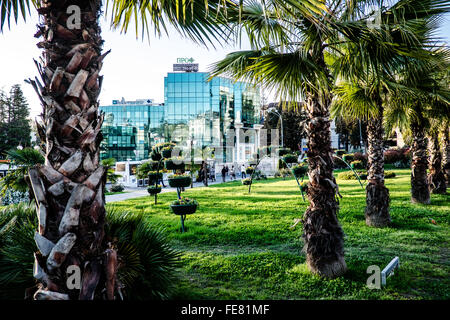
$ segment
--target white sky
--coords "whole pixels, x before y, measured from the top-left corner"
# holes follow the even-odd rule
[[[167,73],[172,71],[172,66],[178,57],[193,57],[199,65],[199,71],[208,71],[210,64],[224,58],[227,53],[239,50],[239,47],[228,46],[224,48],[216,44],[216,49],[198,45],[188,39],[184,39],[175,31],[169,33],[169,37],[164,35],[160,38],[153,35],[149,43],[147,39],[137,39],[133,28],[126,34],[110,30],[108,21],[102,18],[102,35],[105,42],[103,47],[104,51],[111,49],[111,53],[105,58],[103,68],[101,73],[104,77],[100,100],[100,104],[108,104],[114,99],[120,99],[133,100],[141,98],[151,98],[158,102],[164,102],[164,77]],[[37,14],[32,14],[25,24],[21,19],[17,25],[13,24],[10,30],[6,27],[2,35],[0,32],[0,88],[6,91],[14,84],[20,83],[31,108],[32,119],[40,113],[42,108],[35,92],[29,84],[24,83],[24,79],[33,78],[38,75],[33,59],[38,60],[41,52],[36,46],[38,39],[33,37],[37,29],[36,25],[38,21]],[[248,44],[241,49],[248,49]]]
[[[151,98],[158,102],[164,102],[164,76],[172,70],[172,66],[178,57],[193,57],[200,66],[200,71],[207,71],[210,64],[224,58],[227,53],[238,50],[240,48],[230,46],[223,48],[219,46],[215,49],[207,49],[179,36],[176,32],[170,32],[169,37],[164,35],[160,38],[153,36],[149,44],[147,40],[136,39],[133,28],[125,35],[110,30],[108,21],[103,18],[101,19],[104,43],[104,51],[112,49],[111,53],[106,57],[102,71],[104,79],[100,100],[100,104],[109,104],[111,100],[124,98],[128,100],[143,98]],[[12,24],[11,29],[6,28],[0,36],[0,88],[7,90],[14,84],[21,84],[25,95],[30,105],[32,119],[41,112],[40,103],[32,87],[24,82],[25,78],[38,76],[33,60],[40,56],[40,50],[35,46],[39,40],[33,37],[37,29],[37,15],[32,9],[32,17],[27,19],[25,24],[21,19],[18,24]],[[448,16],[439,33],[450,44],[450,20]],[[247,49],[249,44],[245,43],[241,49]],[[269,100],[274,99],[270,95]]]

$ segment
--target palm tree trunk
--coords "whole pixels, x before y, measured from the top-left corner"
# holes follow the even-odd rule
[[[411,129],[413,137],[413,142],[411,150],[412,154],[411,170],[411,201],[414,203],[430,204],[430,194],[427,179],[427,143],[424,131],[424,126],[418,121],[413,121],[411,124]]]
[[[442,155],[440,149],[439,141],[438,132],[436,132],[429,137],[429,149],[430,153],[429,164],[429,173],[428,178],[429,188],[431,193],[440,194],[446,194],[446,182],[443,170],[442,169]]]
[[[443,150],[442,165],[446,181],[447,187],[450,187],[450,138],[449,129],[450,129],[446,124],[442,133],[442,142]]]
[[[41,63],[36,62],[43,84],[36,78],[30,81],[38,94],[44,109],[42,116],[44,126],[38,125],[39,135],[44,139],[46,147],[45,165],[31,169],[29,173],[36,201],[37,212],[39,219],[39,229],[35,237],[39,250],[36,256],[34,277],[40,282],[39,289],[33,297],[39,300],[54,300],[107,298],[113,300],[115,290],[114,285],[117,266],[117,255],[115,249],[107,246],[104,235],[105,209],[104,187],[106,182],[106,169],[99,164],[99,146],[102,139],[101,128],[103,117],[98,111],[99,104],[97,100],[100,93],[102,78],[99,74],[105,54],[101,54],[102,43],[101,32],[98,21],[101,11],[101,0],[79,1],[62,1],[42,2],[42,7],[38,11],[43,20],[35,37],[42,37],[37,46],[44,49]],[[72,274],[76,274],[76,266],[81,272],[81,288],[67,286]],[[81,22],[79,26],[73,24],[73,14],[77,14],[77,8],[81,9]]]
[[[347,267],[344,259],[343,240],[343,231],[336,217],[339,209],[338,203],[335,197],[338,192],[337,184],[333,174],[333,153],[331,147],[331,141],[329,111],[329,99],[321,103],[317,96],[310,96],[307,100],[308,115],[310,120],[307,129],[309,139],[307,152],[309,169],[308,173],[310,182],[308,190],[309,206],[303,217],[303,238],[305,243],[306,261],[309,268],[313,273],[330,278],[338,277],[347,271]]]
[[[389,201],[390,203],[389,190],[385,187],[384,180],[384,161],[383,138],[384,133],[382,120],[383,118],[383,109],[380,105],[378,112],[378,117],[369,119],[367,128],[368,138],[368,183],[366,189],[366,204],[365,213],[366,223],[368,226],[381,227],[387,226],[391,221],[389,210]]]

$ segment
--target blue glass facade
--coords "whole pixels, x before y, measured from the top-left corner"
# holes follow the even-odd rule
[[[106,114],[102,128],[104,138],[101,144],[101,159],[110,158],[114,158],[118,161],[135,160],[141,160],[148,159],[149,155],[150,146],[156,143],[163,141],[163,135],[162,126],[164,118],[164,106],[150,103],[141,104],[121,103],[114,103],[114,104],[100,107],[100,110]]]
[[[112,105],[99,107],[105,114],[105,120],[102,128],[104,139],[101,146],[101,159],[112,157],[119,161],[148,159],[151,148],[154,144],[164,141],[172,141],[182,146],[187,146],[193,136],[195,147],[199,148],[208,147],[218,150],[223,150],[221,154],[214,154],[227,162],[232,161],[235,157],[232,152],[228,152],[225,143],[227,131],[234,129],[236,122],[242,123],[245,129],[250,129],[256,124],[260,124],[260,100],[259,89],[242,82],[236,82],[218,76],[207,82],[208,73],[196,72],[174,73],[167,74],[164,80],[164,105],[156,105],[152,103],[138,102],[134,103],[114,101]],[[253,141],[242,141],[247,144]]]
[[[225,162],[233,161],[233,155],[228,153],[225,144],[227,131],[234,129],[235,121],[242,122],[245,128],[252,128],[254,124],[260,124],[260,98],[259,89],[243,82],[235,82],[226,78],[216,77],[207,83],[208,73],[197,72],[195,73],[168,73],[164,80],[165,120],[165,138],[169,141],[174,141],[183,146],[193,136],[196,147],[210,147],[223,150],[221,155],[215,153],[216,157],[221,156]]]

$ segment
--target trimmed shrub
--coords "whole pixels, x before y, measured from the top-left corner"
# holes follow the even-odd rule
[[[348,163],[351,163],[354,159],[354,154],[344,154],[342,157],[342,159]]]
[[[308,166],[303,164],[299,165],[297,165],[292,167],[292,170],[294,174],[297,178],[299,178],[306,174],[308,170]]]
[[[349,170],[351,171],[345,171],[338,174],[338,179],[343,180],[357,180],[357,178],[353,172],[353,171]],[[367,172],[365,171],[356,171],[362,181],[367,179]]]
[[[283,157],[283,161],[288,164],[297,163],[298,161],[298,156],[294,154],[288,154],[284,156]]]
[[[175,200],[170,204],[175,205],[184,205],[199,206],[199,204],[197,200],[183,197],[180,199]]]
[[[407,148],[401,148],[403,149],[397,148],[391,148],[393,149],[389,149],[384,152],[384,158],[385,164],[393,164],[397,162],[401,162],[404,166],[408,165],[411,158],[410,150]]]
[[[170,186],[175,188],[180,187],[187,187],[191,185],[191,180],[192,182],[191,176],[186,174],[178,174],[176,175],[172,175],[168,177],[168,181]]]
[[[301,189],[303,193],[307,193],[309,185],[308,182],[304,181],[306,182],[302,182],[300,185],[300,189]]]
[[[385,171],[384,174],[385,179],[395,178],[396,176],[395,172],[391,171]]]
[[[360,161],[362,162],[364,166],[366,166],[368,159],[367,155],[360,152],[355,152],[354,155],[354,161]]]
[[[278,148],[278,153],[281,158],[283,156],[291,153],[291,149],[289,148]]]
[[[176,157],[178,158],[171,158],[164,161],[165,167],[168,170],[184,170],[185,168],[185,164],[182,158],[180,157]]]
[[[335,156],[333,156],[333,165],[334,163],[333,168],[336,169],[342,169],[347,168],[347,165],[339,158]]]
[[[353,169],[365,169],[365,166],[363,162],[359,160],[355,160],[357,161],[350,162],[352,163],[350,164]]]
[[[160,193],[162,190],[162,186],[160,185],[152,185],[147,188],[147,190],[150,195],[154,195]]]
[[[163,178],[163,174],[162,172],[154,171],[150,171],[148,174],[149,184],[153,184],[154,183],[158,180],[161,180]]]
[[[246,174],[250,174],[248,175],[254,174],[252,173],[256,170],[252,167],[250,166],[246,168]]]
[[[187,198],[182,198],[173,201],[170,206],[171,209],[174,214],[181,215],[191,214],[195,213],[199,205],[199,204],[196,200]]]
[[[292,173],[290,169],[284,168],[282,169],[281,169],[276,172],[274,176],[277,177],[282,177],[284,178],[293,176],[292,175]]]
[[[121,184],[116,184],[112,186],[111,185],[110,192],[114,193],[115,192],[122,192],[124,190],[124,186]]]

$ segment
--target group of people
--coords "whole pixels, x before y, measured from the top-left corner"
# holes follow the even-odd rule
[[[225,182],[226,182],[226,176],[229,174],[231,180],[235,180],[237,171],[234,165],[230,169],[227,164],[222,167],[221,173],[222,175],[222,181]],[[241,178],[246,178],[246,166],[243,164],[240,169],[241,174]]]
[[[208,185],[208,181],[216,181],[216,175],[214,166],[210,166],[204,161],[203,161],[199,171],[199,176],[197,181],[202,181],[206,187]],[[231,180],[236,180],[236,176],[240,173],[242,179],[247,177],[245,164],[242,164],[239,171],[233,164],[230,169],[227,164],[223,166],[221,170],[222,180],[224,182],[226,182],[226,177],[228,174]]]

